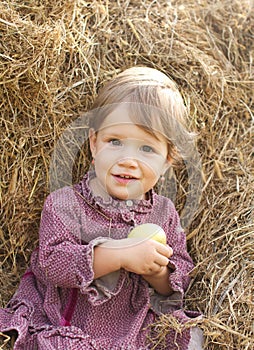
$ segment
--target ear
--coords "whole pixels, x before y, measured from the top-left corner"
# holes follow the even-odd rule
[[[91,128],[90,130],[89,128],[89,142],[91,153],[93,157],[94,158],[95,158],[96,152],[96,142],[97,136],[95,130]]]

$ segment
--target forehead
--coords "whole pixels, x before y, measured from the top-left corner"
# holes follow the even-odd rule
[[[125,130],[126,134],[128,134],[128,131],[134,127],[134,126],[144,133],[159,140],[166,140],[166,138],[156,126],[151,126],[149,122],[150,117],[143,110],[142,117],[140,117],[140,113],[136,113],[136,104],[133,109],[132,104],[123,102],[115,107],[114,109],[109,112],[101,124],[98,131],[102,131],[104,129],[109,128],[113,130],[119,129]]]
[[[130,115],[130,109],[127,104],[124,103],[119,105],[110,112],[106,117],[100,126],[100,129],[102,129],[110,127],[115,127],[120,126],[118,127],[125,126],[126,124],[133,125],[135,123],[131,120]]]

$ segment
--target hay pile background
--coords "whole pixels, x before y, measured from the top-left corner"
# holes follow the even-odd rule
[[[33,0],[26,2],[16,0],[0,2],[0,101],[1,105],[0,133],[1,175],[0,192],[1,212],[0,241],[1,267],[1,306],[5,305],[16,289],[21,275],[29,262],[30,255],[37,243],[40,214],[44,200],[49,191],[49,177],[48,173],[50,158],[56,142],[65,128],[90,106],[100,85],[118,72],[132,65],[140,64],[155,67],[170,75],[178,84],[189,108],[191,128],[198,133],[198,145],[202,162],[203,181],[201,201],[195,216],[187,231],[190,252],[197,266],[192,284],[187,294],[186,308],[198,309],[206,315],[201,325],[206,335],[206,349],[253,349],[254,326],[253,287],[254,268],[253,264],[254,148],[253,140],[254,110],[253,105],[254,13],[253,2],[245,0],[201,1],[123,1]],[[163,317],[153,328],[158,337],[153,340],[154,347],[163,340],[169,326],[179,327],[171,318]],[[186,192],[179,190],[177,206],[179,210],[186,197]],[[10,341],[2,337],[1,348],[10,348]],[[179,176],[178,187],[182,189],[185,181],[183,176]]]

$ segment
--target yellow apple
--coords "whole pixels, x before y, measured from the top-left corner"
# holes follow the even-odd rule
[[[160,243],[165,244],[166,244],[166,235],[164,231],[159,225],[151,223],[146,223],[138,226],[132,229],[128,235],[128,238],[143,238],[152,239]]]

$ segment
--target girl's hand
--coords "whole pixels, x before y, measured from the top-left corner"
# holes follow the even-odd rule
[[[153,275],[159,273],[168,263],[168,259],[172,256],[173,252],[171,248],[167,245],[164,245],[154,240],[149,239],[149,240],[141,238],[127,238],[129,239],[116,240],[105,242],[102,246],[116,249],[115,253],[118,255],[119,259],[120,267],[130,272],[142,275]]]
[[[95,279],[122,268],[130,272],[142,275],[145,280],[159,293],[165,295],[170,295],[172,292],[169,282],[169,270],[167,267],[169,260],[173,253],[172,249],[167,245],[161,244],[154,240],[149,240],[141,238],[125,238],[127,239],[113,240],[109,240],[99,245],[94,248],[93,267]]]

